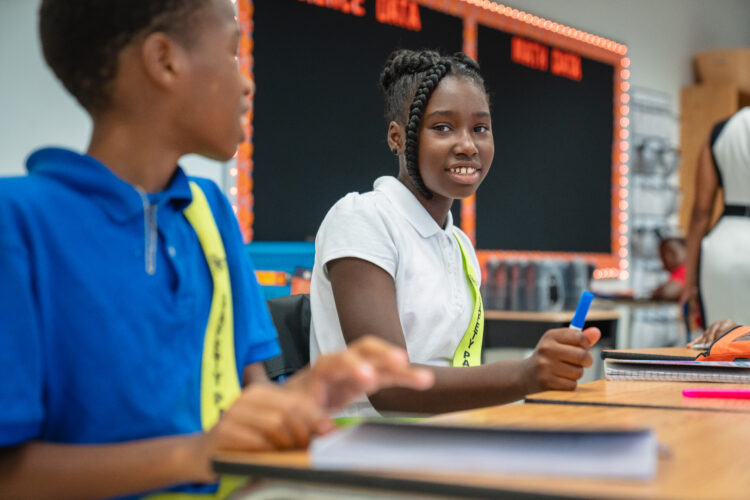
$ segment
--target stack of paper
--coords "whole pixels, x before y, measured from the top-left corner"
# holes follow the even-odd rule
[[[609,380],[677,381],[692,382],[750,383],[750,361],[697,361],[693,358],[642,354],[634,351],[603,351],[605,377]]]
[[[313,467],[331,469],[357,469],[406,471],[494,473],[647,479],[653,478],[657,468],[657,440],[652,431],[645,429],[628,430],[618,429],[544,429],[448,426],[422,423],[410,424],[387,422],[366,422],[357,426],[343,429],[314,441],[310,450]]]

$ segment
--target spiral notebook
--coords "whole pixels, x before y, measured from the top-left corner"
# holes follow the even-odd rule
[[[750,361],[696,361],[694,357],[675,356],[641,353],[634,351],[603,351],[604,367],[605,376],[607,380],[669,381],[692,382],[741,383],[746,384],[750,383]]]

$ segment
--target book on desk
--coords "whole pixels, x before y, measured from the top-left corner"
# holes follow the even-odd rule
[[[484,473],[497,474],[523,474],[648,480],[654,477],[657,468],[658,448],[655,434],[650,429],[606,428],[567,428],[460,426],[453,425],[380,421],[368,421],[358,425],[340,430],[315,440],[309,449],[313,467],[321,469],[375,470]]]
[[[634,350],[608,350],[602,351],[602,357],[604,361],[604,371],[606,380],[674,381],[687,382],[750,383],[750,361],[697,361],[695,356],[679,356],[657,353],[654,349]]]

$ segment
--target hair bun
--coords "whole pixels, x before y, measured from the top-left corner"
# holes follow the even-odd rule
[[[480,69],[478,62],[463,52],[457,52],[453,54],[452,59],[456,62],[464,65],[478,72]]]
[[[421,73],[432,67],[442,59],[438,52],[430,50],[425,50],[415,51],[407,49],[400,49],[391,53],[386,61],[385,65],[380,77],[380,82],[383,89],[387,92],[394,82],[405,75]]]

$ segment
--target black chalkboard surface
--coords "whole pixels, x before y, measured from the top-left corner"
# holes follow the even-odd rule
[[[476,248],[490,249],[611,253],[612,167],[614,67],[603,63],[581,57],[582,78],[578,81],[521,65],[511,60],[511,35],[480,25],[478,33],[478,58],[493,99],[493,128],[496,150],[493,167],[477,193]]]
[[[383,104],[378,78],[387,55],[395,48],[435,48],[447,54],[461,50],[463,20],[420,6],[422,31],[414,31],[378,22],[375,17],[375,0],[364,0],[365,15],[361,17],[297,0],[254,0],[253,58],[257,91],[254,104],[253,153],[254,240],[259,241],[295,241],[312,239],[328,209],[347,192],[371,190],[374,179],[382,175],[396,175],[397,161],[387,148]],[[477,195],[477,248],[611,253],[611,168],[613,125],[613,66],[581,58],[582,79],[575,80],[511,62],[511,35],[479,25],[478,38],[479,61],[492,94],[493,123],[496,151],[492,169]],[[453,214],[459,224],[460,203],[455,202]]]
[[[296,0],[254,0],[254,72],[257,89],[254,106],[253,136],[254,150],[253,194],[255,219],[253,228],[255,241],[281,241],[312,239],[328,209],[347,192],[371,190],[374,179],[383,175],[397,175],[397,159],[388,149],[379,76],[386,58],[396,48],[435,48],[447,54],[462,50],[462,19],[424,8],[420,9],[422,29],[418,32],[378,22],[375,17],[375,0],[363,2],[366,14],[360,17]]]

